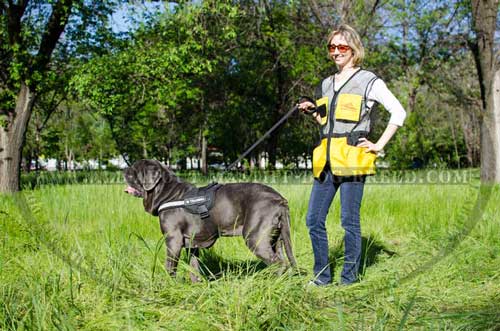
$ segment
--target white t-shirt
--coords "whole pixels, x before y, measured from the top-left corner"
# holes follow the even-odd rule
[[[381,104],[391,115],[389,122],[391,124],[402,126],[406,117],[406,112],[403,107],[399,101],[388,88],[385,83],[382,79],[378,78],[374,82],[370,91],[367,96],[367,103],[368,107],[372,107],[375,101]],[[335,82],[335,91],[337,92],[339,88],[343,86],[345,81],[341,82]]]

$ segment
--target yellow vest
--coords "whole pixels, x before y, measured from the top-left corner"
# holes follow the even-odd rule
[[[313,176],[318,179],[328,163],[333,174],[339,176],[370,175],[375,174],[375,167],[376,153],[366,153],[364,147],[356,147],[359,137],[367,137],[370,131],[370,114],[373,109],[367,106],[367,95],[373,83],[378,77],[374,74],[365,70],[358,70],[336,93],[334,89],[334,80],[333,76],[326,78],[318,89],[316,104],[318,111],[321,115],[320,142],[313,152]]]

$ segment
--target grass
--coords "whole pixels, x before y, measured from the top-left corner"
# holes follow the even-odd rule
[[[275,183],[274,187],[289,200],[292,222],[292,242],[301,273],[289,272],[277,277],[274,267],[264,267],[245,246],[241,238],[222,238],[209,250],[203,251],[204,281],[195,285],[189,282],[189,266],[183,255],[177,279],[173,279],[164,272],[164,246],[157,219],[145,213],[140,200],[124,194],[122,184],[100,184],[46,185],[24,192],[23,196],[0,196],[0,330],[361,330],[500,330],[500,270],[500,253],[499,188],[494,188],[481,220],[469,219],[479,190],[473,185],[392,185],[367,184],[361,213],[364,253],[362,282],[350,287],[309,288],[305,285],[312,276],[312,253],[305,222],[310,185]],[[337,279],[342,266],[342,229],[339,223],[338,196],[332,206],[327,222],[332,260]]]

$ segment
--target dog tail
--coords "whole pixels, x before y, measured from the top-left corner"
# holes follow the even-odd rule
[[[290,230],[290,219],[289,210],[288,206],[283,206],[281,216],[281,232],[280,234],[282,239],[286,254],[290,263],[292,267],[295,267],[297,264],[292,250]]]

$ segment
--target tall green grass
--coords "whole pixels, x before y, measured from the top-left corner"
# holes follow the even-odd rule
[[[222,238],[201,256],[204,273],[202,283],[191,284],[188,276],[190,269],[184,253],[177,278],[173,280],[164,270],[165,249],[157,218],[144,213],[141,201],[124,193],[122,184],[45,185],[22,196],[5,196],[0,198],[0,330],[361,330],[500,330],[500,270],[500,252],[499,189],[495,188],[481,220],[468,219],[478,194],[476,185],[366,185],[362,209],[363,271],[361,283],[348,287],[331,286],[319,288],[306,286],[312,275],[312,252],[305,222],[310,185],[278,184],[272,185],[289,200],[292,223],[292,241],[300,272],[290,271],[278,276],[275,267],[264,267],[245,246],[242,238]],[[336,277],[340,274],[343,256],[338,197],[335,198],[327,222],[331,254]],[[26,203],[29,209],[20,208]]]

